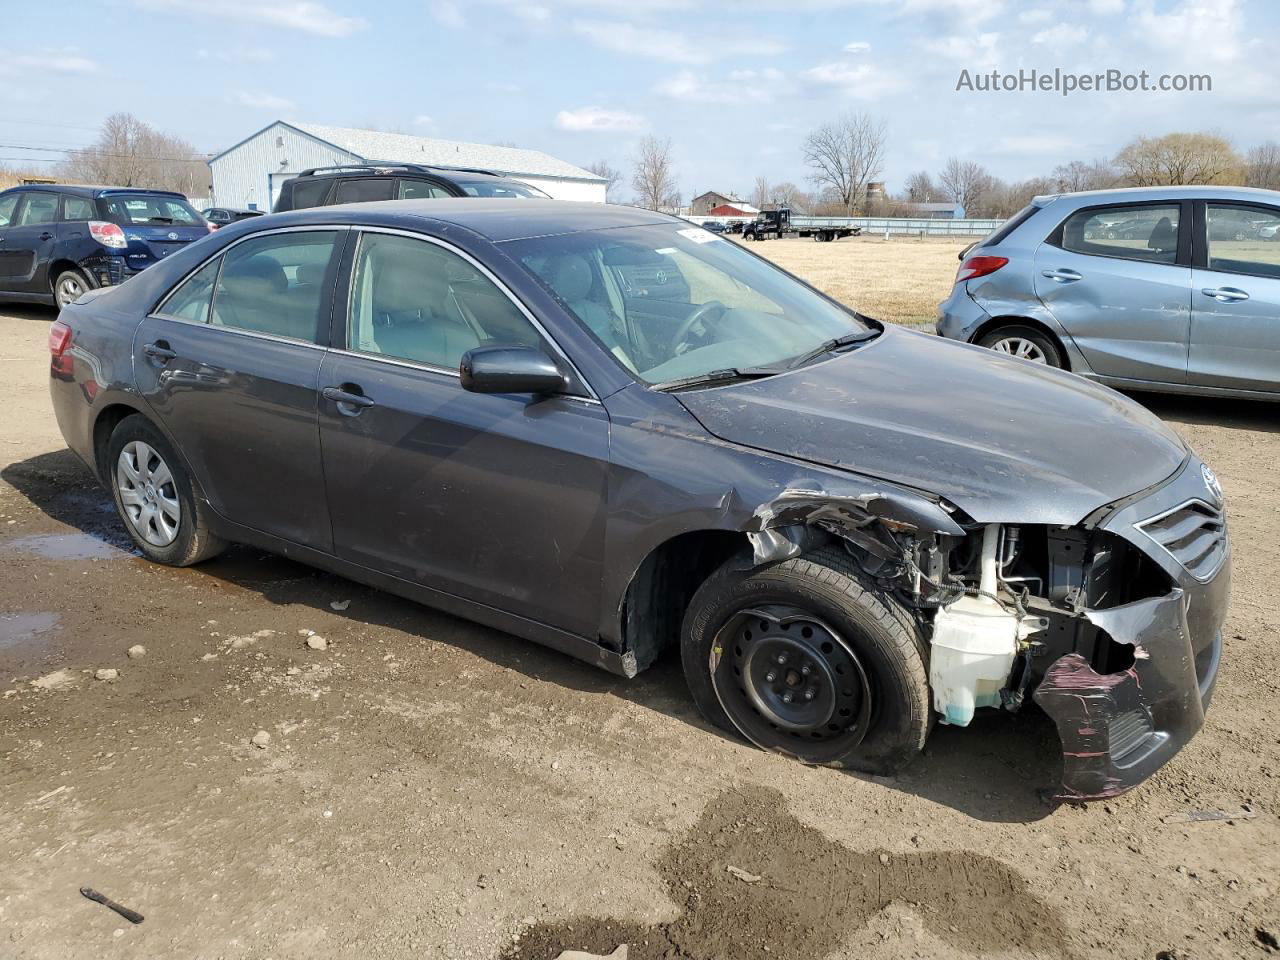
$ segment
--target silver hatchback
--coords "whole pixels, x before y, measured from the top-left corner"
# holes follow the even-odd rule
[[[1039,197],[986,238],[965,252],[951,295],[938,307],[938,334],[1065,369],[1114,387],[1280,399],[1280,192],[1242,188],[1205,186],[1121,189]]]

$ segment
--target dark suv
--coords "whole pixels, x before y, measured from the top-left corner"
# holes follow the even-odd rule
[[[65,306],[89,289],[116,284],[211,232],[208,224],[179,193],[146,189],[42,184],[16,187],[0,192],[0,300],[19,300]]]
[[[284,182],[272,212],[279,212],[323,206],[370,201],[464,197],[511,199],[550,199],[547,194],[531,185],[484,170],[469,168],[431,167],[416,164],[374,163],[312,168]]]

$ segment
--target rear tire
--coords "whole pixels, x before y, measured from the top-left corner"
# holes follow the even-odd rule
[[[70,268],[58,274],[53,283],[53,291],[57,307],[61,309],[73,302],[92,287],[85,275],[77,269]]]
[[[1052,336],[1033,326],[1020,324],[1008,324],[988,331],[977,341],[979,345],[995,351],[1057,368],[1065,368],[1065,361],[1059,346]]]
[[[114,429],[109,440],[106,473],[116,508],[134,544],[151,561],[172,566],[186,566],[206,560],[225,549],[227,543],[209,531],[206,509],[183,462],[157,428],[142,415],[134,414],[123,419]]]
[[[708,720],[768,750],[784,753],[803,762],[889,775],[904,767],[923,747],[931,722],[925,643],[914,619],[898,601],[869,584],[846,551],[828,548],[764,567],[746,570],[740,557],[730,560],[698,588],[683,622],[681,646],[684,671],[694,700]]]

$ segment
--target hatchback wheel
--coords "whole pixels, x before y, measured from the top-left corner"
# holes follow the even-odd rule
[[[1064,366],[1058,346],[1049,335],[1033,327],[1018,325],[1010,325],[988,332],[978,341],[979,345],[989,348],[996,352],[1013,356],[1029,361],[1059,368]]]
[[[151,560],[173,566],[186,566],[211,557],[222,550],[226,544],[209,531],[201,503],[195,494],[193,483],[177,455],[156,428],[140,414],[123,419],[112,433],[108,447],[111,490],[116,507],[133,542]]]
[[[767,750],[780,752],[805,762],[887,774],[899,769],[921,750],[931,724],[923,639],[913,619],[897,601],[870,585],[844,551],[826,550],[761,568],[744,570],[740,561],[730,561],[702,585],[690,603],[682,631],[682,663],[693,698],[709,720]]]
[[[76,300],[90,288],[83,274],[74,269],[68,269],[59,274],[54,281],[54,292],[56,304],[60,310]]]

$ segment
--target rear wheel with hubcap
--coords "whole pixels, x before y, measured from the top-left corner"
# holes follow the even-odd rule
[[[806,763],[847,767],[877,773],[891,773],[910,760],[922,747],[929,728],[930,715],[923,640],[913,619],[897,601],[868,584],[847,552],[827,549],[758,569],[745,569],[746,560],[732,560],[706,581],[692,599],[682,631],[682,660],[691,691],[705,717],[764,749],[786,753]]]
[[[90,285],[82,273],[75,269],[68,269],[58,274],[54,281],[54,293],[56,304],[60,309],[75,301],[89,289]]]
[[[1035,327],[1014,324],[1000,327],[985,334],[977,341],[980,345],[998,352],[1033,362],[1060,368],[1064,366],[1060,350],[1052,337]]]
[[[224,542],[209,531],[203,505],[196,496],[193,483],[180,459],[157,428],[141,415],[131,415],[120,422],[113,431],[108,446],[109,481],[116,507],[134,544],[151,560],[169,565],[185,566],[211,557],[225,548]]]

